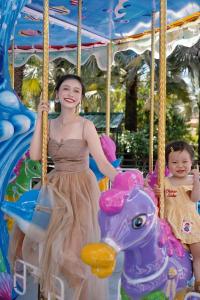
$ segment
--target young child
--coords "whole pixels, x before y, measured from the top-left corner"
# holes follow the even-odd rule
[[[200,200],[199,168],[191,170],[194,157],[194,150],[190,145],[183,141],[170,142],[166,147],[165,155],[166,159],[166,164],[170,172],[171,176],[165,178],[165,183],[164,187],[165,191],[165,217],[170,224],[177,239],[180,239],[183,244],[187,244],[189,246],[193,259],[193,270],[195,278],[195,291],[200,293],[200,217],[196,209],[196,202]],[[156,185],[154,189],[155,194],[159,197],[160,193],[160,188]]]

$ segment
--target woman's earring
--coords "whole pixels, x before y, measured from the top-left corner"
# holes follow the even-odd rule
[[[55,103],[59,103],[60,101],[60,99],[55,99]]]

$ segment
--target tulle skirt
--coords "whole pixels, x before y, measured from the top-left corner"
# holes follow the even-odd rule
[[[48,185],[52,191],[54,204],[49,225],[45,235],[44,241],[38,242],[33,236],[23,235],[21,231],[15,226],[14,232],[10,247],[11,259],[13,262],[17,257],[21,257],[26,261],[34,265],[39,266],[41,272],[40,281],[42,290],[46,296],[48,291],[55,291],[56,287],[52,279],[53,275],[59,277],[64,282],[65,290],[65,300],[106,300],[108,295],[107,290],[107,281],[99,279],[91,274],[91,270],[80,260],[80,253],[83,246],[88,243],[93,242],[99,242],[100,236],[98,222],[98,200],[100,194],[98,184],[94,175],[91,170],[81,171],[83,172],[69,173],[53,171],[48,175]]]

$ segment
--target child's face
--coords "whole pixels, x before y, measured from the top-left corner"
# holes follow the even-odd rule
[[[192,165],[192,161],[189,153],[185,150],[181,151],[174,151],[169,154],[168,165],[169,170],[171,174],[175,177],[182,178],[188,175],[191,170]]]

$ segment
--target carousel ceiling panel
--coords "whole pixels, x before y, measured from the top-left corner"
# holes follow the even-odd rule
[[[82,43],[105,42],[109,40],[122,39],[151,29],[151,15],[153,8],[156,12],[156,26],[159,27],[159,0],[92,0],[83,0],[82,5]],[[49,0],[50,42],[50,46],[73,45],[77,44],[77,29],[78,7],[78,0]],[[42,23],[43,13],[43,0],[33,0],[26,3],[17,21],[14,37],[15,39],[15,45],[20,47],[24,46],[31,47],[42,45],[43,37],[43,27]],[[167,0],[167,24],[171,23],[181,18],[194,14],[200,10],[200,0]]]

